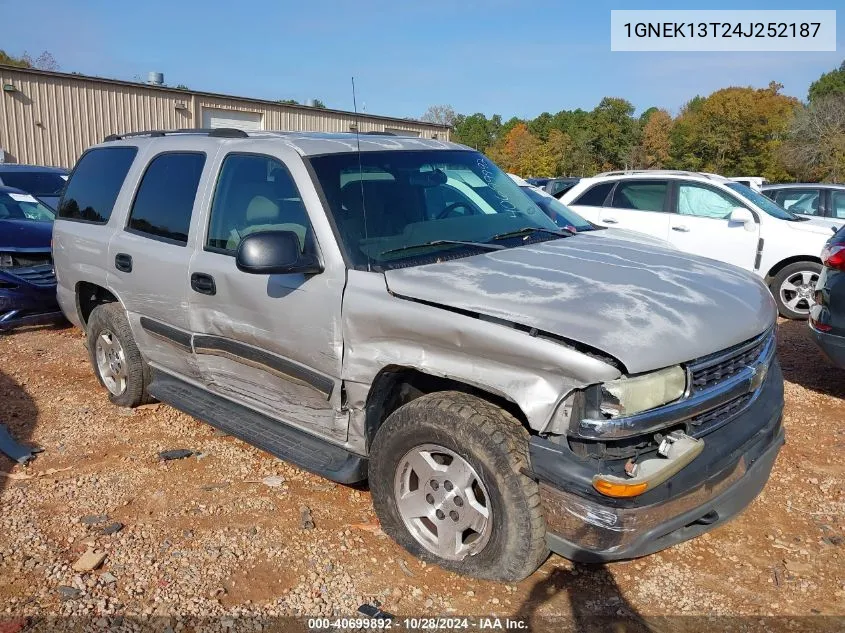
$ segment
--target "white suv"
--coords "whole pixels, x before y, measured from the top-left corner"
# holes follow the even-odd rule
[[[634,230],[667,240],[680,250],[729,263],[754,272],[764,278],[776,300],[781,315],[793,319],[807,319],[813,300],[814,288],[821,269],[820,253],[832,233],[830,223],[791,214],[765,196],[740,183],[716,175],[691,172],[650,170],[626,172],[609,172],[583,179],[561,197],[561,201],[582,216],[598,225]]]

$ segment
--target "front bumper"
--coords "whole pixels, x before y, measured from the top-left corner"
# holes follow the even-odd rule
[[[25,325],[32,325],[60,322],[65,319],[59,308],[56,296],[56,285],[51,269],[48,273],[47,267],[33,267],[25,269],[8,269],[0,270],[0,332]],[[25,274],[16,274],[22,270]]]
[[[601,563],[644,556],[697,536],[726,522],[743,510],[763,489],[784,439],[782,423],[783,383],[779,364],[775,361],[763,386],[750,406],[727,423],[703,436],[705,448],[699,457],[659,487],[632,499],[615,499],[599,495],[590,485],[592,468],[597,469],[596,460],[580,460],[564,447],[556,447],[540,438],[531,438],[531,475],[538,479],[547,523],[547,543],[551,550],[573,561],[589,563]]]
[[[818,346],[831,361],[838,367],[845,369],[845,337],[818,331],[810,325],[810,330],[812,338]]]

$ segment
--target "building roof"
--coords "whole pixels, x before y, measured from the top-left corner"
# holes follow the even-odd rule
[[[60,78],[66,80],[91,81],[128,87],[132,87],[165,92],[177,95],[188,96],[193,95],[217,98],[234,99],[292,109],[312,113],[316,110],[320,112],[332,113],[366,119],[384,121],[393,121],[400,123],[418,125],[444,130],[448,129],[452,126],[414,119],[354,112],[328,108],[319,108],[303,105],[293,105],[270,100],[219,93],[201,91],[164,86],[140,82],[136,82],[72,73],[67,73],[5,65],[0,64],[0,69],[16,72]]]
[[[155,143],[178,143],[187,136],[206,135],[226,141],[243,142],[249,139],[279,140],[302,156],[310,156],[337,153],[383,151],[408,150],[453,150],[476,151],[463,145],[447,141],[386,134],[363,133],[358,135],[353,132],[343,133],[280,131],[246,131],[225,129],[207,130],[187,130],[163,131],[159,130],[109,136],[104,143],[125,140],[134,144],[155,139]]]

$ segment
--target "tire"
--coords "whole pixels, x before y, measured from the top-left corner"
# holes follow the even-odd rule
[[[87,344],[91,363],[99,381],[107,390],[112,403],[125,407],[135,407],[150,401],[147,390],[150,379],[149,369],[136,344],[123,308],[119,303],[107,303],[95,307],[88,320],[87,329]],[[111,350],[119,349],[122,353],[114,355],[123,371],[108,377],[108,370],[101,369],[102,364],[98,358],[101,346],[105,352],[108,345],[107,340],[113,341]],[[122,384],[118,384],[114,378],[122,374]],[[110,365],[110,370],[116,366]],[[98,338],[101,342],[98,347]]]
[[[376,435],[370,451],[369,483],[375,509],[383,530],[414,556],[460,574],[477,578],[512,582],[521,580],[535,571],[548,555],[545,539],[546,527],[537,483],[520,472],[528,464],[528,433],[517,420],[499,407],[472,395],[450,391],[428,394],[402,406],[389,416]],[[440,482],[436,488],[417,477],[415,492],[413,482],[417,470],[423,472],[433,458],[445,472],[433,472]],[[399,506],[403,491],[417,503],[429,504],[410,514],[427,513],[425,517],[405,519]],[[419,534],[432,535],[431,525],[443,527],[443,543],[426,542]],[[473,527],[462,530],[462,525],[474,517]],[[455,473],[459,475],[457,483],[447,487]],[[445,537],[455,530],[457,540]],[[473,472],[467,475],[466,463]]]
[[[816,282],[822,269],[821,264],[810,261],[801,261],[786,266],[777,273],[770,283],[770,289],[775,299],[779,313],[783,317],[795,320],[806,320],[813,304],[813,295]]]

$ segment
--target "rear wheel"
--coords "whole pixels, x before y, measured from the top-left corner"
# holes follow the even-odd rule
[[[87,325],[88,350],[91,362],[97,376],[103,386],[108,390],[110,400],[115,404],[126,407],[134,407],[149,401],[146,391],[149,380],[149,370],[136,345],[123,309],[119,303],[107,303],[96,307],[91,313]]]
[[[780,315],[786,318],[798,320],[806,320],[814,303],[814,292],[822,267],[819,263],[807,261],[793,263],[786,266],[773,278],[770,288],[777,304]]]
[[[440,392],[423,396],[397,409],[380,428],[371,448],[369,480],[375,508],[384,531],[413,555],[456,572],[475,577],[506,581],[517,581],[531,574],[548,555],[545,542],[545,522],[540,503],[538,484],[520,472],[528,463],[528,434],[518,421],[500,408],[472,395],[456,392]]]

